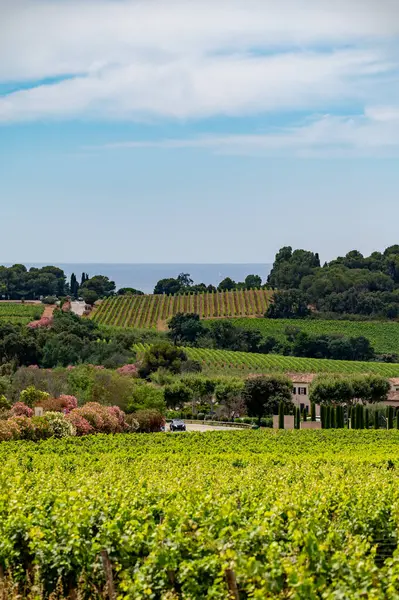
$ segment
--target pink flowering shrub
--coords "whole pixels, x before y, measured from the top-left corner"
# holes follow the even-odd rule
[[[12,414],[16,417],[24,416],[25,417],[32,417],[34,412],[32,409],[22,402],[17,402],[12,406],[11,410]]]
[[[79,436],[88,435],[96,432],[88,420],[79,414],[78,409],[77,409],[66,415],[66,419],[71,422],[74,427],[76,431],[76,435]]]
[[[20,416],[16,416],[8,420],[8,422],[13,428],[13,426],[18,428],[19,435],[17,436],[21,439],[32,440],[36,440],[36,430],[34,422],[31,418],[22,415]]]
[[[15,434],[15,425],[9,421],[12,421],[9,419],[7,420],[0,420],[0,441],[9,441],[13,439],[16,439]]]
[[[71,395],[60,395],[58,399],[61,403],[62,404],[62,408],[66,410],[68,413],[78,407],[78,402],[76,397]]]
[[[135,364],[127,364],[117,369],[117,371],[120,375],[137,376],[138,372],[137,365]]]
[[[124,413],[117,407],[106,407],[94,402],[92,402],[84,405],[83,407],[75,409],[67,416],[76,418],[76,415],[86,420],[91,426],[96,433],[118,433],[126,430]]]

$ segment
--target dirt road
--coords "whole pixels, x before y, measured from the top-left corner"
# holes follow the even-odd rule
[[[198,431],[202,432],[207,431],[232,431],[243,430],[238,427],[214,426],[199,424],[191,424],[187,423],[186,426],[187,431]]]

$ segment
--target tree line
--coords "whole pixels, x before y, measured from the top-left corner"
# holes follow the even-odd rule
[[[394,319],[399,316],[399,245],[393,245],[380,252],[374,252],[366,258],[359,251],[354,250],[321,266],[318,254],[302,249],[293,250],[290,246],[281,248],[276,255],[273,267],[267,279],[267,285],[275,290],[274,303],[270,306],[266,315],[271,318],[300,318],[319,313],[324,316],[356,316],[365,318],[376,317]]]
[[[253,329],[249,330],[235,325],[227,320],[216,320],[205,325],[200,319],[199,315],[194,313],[190,314],[179,313],[170,319],[168,337],[177,346],[188,346],[267,354],[271,353],[288,356],[344,360],[394,362],[397,357],[393,355],[378,355],[367,338],[363,336],[351,337],[338,334],[310,334],[296,327],[286,327],[285,332],[285,339],[281,341],[272,336],[264,337],[260,331]]]
[[[153,294],[159,294],[174,295],[190,293],[197,293],[238,290],[243,289],[259,289],[263,286],[261,276],[252,274],[248,275],[243,282],[237,282],[228,277],[222,280],[217,287],[203,283],[195,284],[189,273],[181,273],[175,278],[165,278],[156,283]]]

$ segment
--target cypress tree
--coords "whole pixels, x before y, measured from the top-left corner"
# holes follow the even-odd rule
[[[279,405],[278,414],[279,418],[278,423],[279,421],[279,429],[284,429],[284,406],[283,402],[280,402]]]
[[[374,412],[374,429],[379,429],[379,412],[380,411],[376,410]]]
[[[325,427],[325,419],[326,417],[325,412],[326,408],[324,404],[321,404],[320,407],[320,414],[321,428],[324,429]]]
[[[300,429],[301,416],[300,407],[298,407],[296,408],[295,421],[295,427],[296,429]]]
[[[330,424],[331,428],[336,428],[336,409],[335,407],[331,407],[331,413]]]
[[[311,403],[311,421],[316,421],[316,407],[315,403]]]
[[[356,422],[358,430],[359,429],[363,429],[364,427],[364,412],[363,405],[359,404],[358,403],[357,408]]]
[[[356,429],[356,412],[355,407],[352,407],[351,412],[351,429]]]
[[[399,410],[397,410],[396,415],[396,428],[399,429]]]
[[[392,406],[388,406],[388,416],[387,423],[388,429],[392,429],[393,427],[393,408]]]
[[[307,420],[307,413],[306,406],[303,410],[303,421],[306,422]]]
[[[327,406],[326,409],[326,429],[332,428],[331,427],[331,406]]]
[[[364,410],[364,425],[366,429],[369,429],[369,409],[366,407]]]

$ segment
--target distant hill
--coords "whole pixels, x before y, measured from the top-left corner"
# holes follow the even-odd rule
[[[178,312],[199,314],[201,319],[244,317],[262,317],[266,311],[272,295],[270,290],[258,289],[260,290],[242,290],[210,293],[169,296],[163,295],[145,295],[114,297],[104,300],[92,313],[90,317],[99,324],[111,326],[143,328],[156,328],[164,331],[167,327],[167,321]]]

